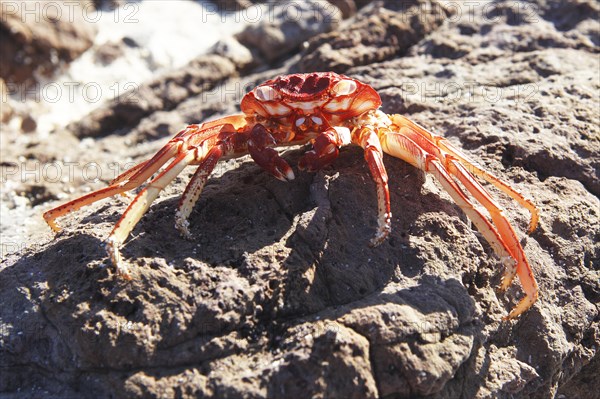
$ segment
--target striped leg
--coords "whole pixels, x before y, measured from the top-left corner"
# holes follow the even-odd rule
[[[511,267],[507,267],[501,283],[500,289],[503,291],[509,287],[515,275],[518,275],[526,295],[510,313],[508,318],[513,318],[525,311],[537,300],[538,294],[538,287],[527,259],[515,231],[504,215],[500,208],[480,184],[474,178],[459,161],[451,159],[448,163],[448,169],[489,212],[493,222],[506,245],[506,249],[510,252],[512,258],[516,260],[516,264]]]
[[[438,151],[436,146],[427,147],[428,141],[419,140],[419,142],[404,134],[410,129],[400,129],[401,133],[387,132],[380,135],[383,149],[389,154],[405,160],[410,163],[434,175],[442,186],[465,213],[478,229],[507,266],[507,270],[502,286],[508,286],[514,273],[518,274],[526,295],[510,313],[507,318],[514,318],[528,309],[536,301],[538,294],[538,288],[522,248],[511,226],[489,195],[467,170],[451,155],[446,155]],[[480,212],[476,208],[463,191],[454,180],[451,175],[455,175],[473,196],[488,209],[492,218],[493,224]],[[427,152],[424,147],[431,150],[437,154]]]
[[[531,233],[536,229],[539,219],[539,212],[536,206],[528,199],[524,198],[522,194],[489,172],[485,171],[454,146],[444,137],[434,134],[407,118],[401,115],[396,114],[389,116],[395,126],[408,128],[405,133],[408,137],[414,138],[416,134],[424,137],[433,143],[439,148],[452,155],[463,163],[468,166],[469,171],[475,175],[482,178],[515,200],[522,206],[529,210],[531,217],[528,232]]]
[[[387,173],[383,161],[383,151],[377,133],[371,129],[367,128],[363,128],[355,136],[355,140],[364,150],[364,156],[377,187],[378,211],[378,229],[375,236],[370,242],[371,246],[376,246],[382,243],[391,231],[391,211],[390,198]]]
[[[121,174],[114,179],[109,183],[109,187],[110,186],[116,185],[122,182],[127,181],[139,171],[147,165],[149,160],[146,160],[132,167]]]
[[[192,238],[188,228],[189,225],[188,218],[203,189],[205,184],[224,152],[222,145],[217,145],[210,150],[201,162],[186,188],[180,200],[175,218],[175,226],[185,238],[190,239]],[[196,161],[202,159],[197,154]]]
[[[126,171],[113,180],[109,186],[93,192],[71,201],[45,212],[43,216],[48,225],[56,232],[61,231],[55,219],[99,200],[129,191],[143,184],[167,162],[178,154],[183,147],[195,147],[218,136],[223,131],[234,131],[245,124],[245,119],[243,115],[235,115],[198,125],[190,125],[183,129],[155,154],[152,158],[137,165]]]
[[[195,157],[195,151],[187,151],[181,153],[154,179],[142,190],[141,190],[127,208],[107,239],[106,247],[107,252],[119,275],[127,280],[131,279],[128,269],[122,263],[119,248],[126,239],[131,231],[138,222],[154,200],[165,187],[190,163],[194,161]]]
[[[125,172],[115,179],[111,185],[98,190],[66,203],[45,212],[43,216],[48,225],[56,232],[60,231],[60,227],[56,224],[55,219],[74,211],[84,206],[88,205],[105,198],[131,190],[139,186],[148,179],[179,151],[182,142],[180,139],[171,141],[164,147],[151,159],[140,164]]]

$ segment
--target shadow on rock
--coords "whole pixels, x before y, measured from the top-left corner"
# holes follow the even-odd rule
[[[292,183],[279,182],[253,164],[247,162],[209,182],[190,220],[194,242],[182,239],[172,224],[177,199],[167,199],[152,206],[121,251],[133,270],[133,281],[120,281],[107,265],[102,243],[90,233],[108,235],[105,224],[83,223],[80,230],[17,262],[1,272],[3,281],[13,285],[2,290],[2,297],[19,302],[6,318],[16,326],[27,321],[19,315],[26,309],[45,323],[39,333],[26,339],[28,345],[41,349],[28,352],[18,346],[10,351],[9,365],[22,364],[29,370],[60,370],[61,378],[86,393],[90,389],[125,397],[149,387],[148,378],[167,387],[186,376],[185,390],[206,385],[205,395],[244,397],[244,384],[268,387],[267,397],[279,397],[275,387],[289,387],[291,391],[321,392],[320,381],[324,381],[333,396],[364,397],[402,392],[425,394],[441,389],[470,354],[478,328],[474,326],[475,304],[464,286],[456,279],[425,274],[422,268],[430,262],[411,241],[411,233],[419,230],[419,216],[443,210],[455,214],[454,206],[431,193],[422,195],[423,174],[401,161],[386,157],[393,203],[393,231],[389,239],[376,249],[367,245],[376,229],[376,190],[359,148],[344,149],[333,167],[316,174],[299,173]],[[255,373],[244,375],[244,363],[235,363],[237,358],[255,361]],[[293,150],[283,156],[294,166],[303,151]],[[52,390],[53,379],[40,377],[40,385]],[[9,378],[8,386],[17,386],[19,381]],[[412,380],[425,372],[429,378]],[[334,379],[354,383],[333,384]],[[432,346],[422,353],[423,342]],[[333,331],[323,323],[328,322],[338,330]],[[439,350],[454,354],[444,358]]]

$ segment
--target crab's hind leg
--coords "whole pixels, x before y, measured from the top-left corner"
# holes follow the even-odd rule
[[[428,142],[419,143],[405,135],[408,128],[404,127],[395,132],[391,132],[386,129],[381,129],[380,139],[384,150],[391,155],[402,159],[427,172],[432,173],[457,204],[465,213],[504,262],[508,266],[504,281],[509,281],[516,271],[519,275],[526,295],[510,313],[507,318],[514,318],[529,308],[535,301],[537,297],[537,287],[523,251],[510,224],[495,205],[489,196],[467,171],[449,155],[447,160],[444,155],[433,145],[428,146],[426,151],[423,146]],[[488,209],[496,226],[489,221],[474,205],[454,180],[451,173],[455,175],[465,186],[474,197]],[[443,160],[449,164],[449,171],[444,165]]]
[[[510,253],[512,258],[516,260],[516,264],[511,267],[507,267],[500,289],[505,291],[510,285],[516,273],[517,274],[526,295],[510,313],[507,318],[514,318],[531,307],[538,297],[538,287],[527,259],[515,231],[498,206],[495,202],[485,190],[458,160],[453,159],[449,159],[448,164],[448,169],[488,211],[504,242],[508,244],[506,247]]]
[[[186,151],[179,154],[161,173],[139,192],[127,208],[108,237],[106,247],[109,256],[117,271],[120,276],[126,279],[131,279],[129,272],[124,264],[122,264],[119,248],[126,239],[128,235],[163,189],[173,180],[177,177],[186,166],[194,160],[196,156],[195,151]]]
[[[433,142],[441,149],[454,156],[464,164],[469,165],[469,171],[475,175],[482,178],[493,185],[516,201],[522,206],[529,210],[531,217],[528,232],[532,233],[537,226],[539,219],[539,211],[532,201],[523,197],[523,195],[489,172],[480,167],[460,150],[453,146],[449,140],[442,136],[436,135],[409,119],[399,114],[389,115],[394,125],[410,127],[412,134],[417,134],[422,136]]]
[[[494,250],[503,260],[512,259],[511,255],[499,234],[487,218],[476,208],[463,191],[455,182],[438,157],[428,152],[417,143],[403,134],[389,131],[385,129],[384,133],[379,135],[384,151],[389,154],[405,161],[422,170],[433,174],[434,176],[457,204],[461,208],[490,244]]]
[[[459,180],[464,186],[489,212],[496,229],[513,261],[509,262],[505,261],[506,268],[500,288],[501,292],[510,286],[515,275],[518,275],[526,295],[511,312],[508,317],[513,318],[526,310],[538,299],[538,287],[522,247],[514,230],[494,200],[474,177],[473,174],[481,177],[492,184],[530,210],[531,216],[529,232],[534,230],[538,221],[538,210],[532,202],[526,199],[518,192],[488,172],[481,169],[465,155],[451,145],[447,139],[432,133],[408,119],[399,115],[393,115],[389,118],[396,127],[405,137],[435,153],[438,158],[443,159],[445,169]]]
[[[60,231],[60,227],[56,224],[55,219],[74,211],[82,207],[111,196],[131,190],[139,186],[148,179],[179,151],[182,141],[173,139],[166,145],[152,158],[136,166],[125,172],[118,177],[108,186],[90,193],[45,212],[43,216],[47,224],[56,232]]]

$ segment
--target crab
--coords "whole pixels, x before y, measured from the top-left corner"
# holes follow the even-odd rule
[[[119,248],[162,190],[189,165],[198,166],[181,197],[175,217],[175,225],[184,237],[191,238],[188,218],[210,174],[220,160],[249,154],[256,163],[280,181],[294,180],[294,171],[273,147],[312,143],[312,148],[299,159],[298,169],[313,172],[331,164],[337,157],[341,147],[353,144],[364,148],[364,156],[377,189],[378,213],[378,228],[369,245],[378,247],[391,232],[391,212],[387,173],[383,161],[383,153],[399,158],[424,171],[432,174],[477,228],[503,262],[505,269],[499,289],[505,291],[511,284],[516,274],[519,278],[525,295],[504,319],[515,318],[530,308],[538,297],[538,287],[531,268],[515,231],[500,207],[476,177],[483,179],[511,197],[530,212],[529,233],[533,232],[538,223],[539,213],[532,201],[523,197],[518,191],[472,161],[445,138],[430,132],[416,123],[399,114],[388,115],[379,110],[382,102],[377,92],[369,85],[347,76],[330,72],[278,76],[259,85],[244,96],[241,102],[241,113],[204,123],[186,126],[152,157],[121,174],[107,186],[45,212],[44,219],[53,230],[60,231],[55,219],[99,200],[136,189],[150,180],[135,196],[107,238],[106,249],[118,275],[125,279],[131,279],[130,271],[122,259]],[[489,212],[489,219],[475,207],[475,200]]]

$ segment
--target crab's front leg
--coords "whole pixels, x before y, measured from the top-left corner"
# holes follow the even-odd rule
[[[106,250],[119,275],[126,279],[131,279],[128,269],[122,262],[119,249],[140,219],[163,189],[180,174],[186,166],[193,164],[199,164],[199,168],[188,185],[180,202],[176,217],[176,226],[185,236],[189,236],[187,229],[187,218],[207,179],[216,164],[223,155],[234,155],[227,153],[232,146],[227,144],[229,139],[239,133],[233,124],[226,123],[233,118],[228,117],[210,124],[206,129],[204,125],[198,127],[193,125],[186,139],[181,141],[175,157],[167,167],[135,196],[110,234],[106,243]],[[143,167],[132,176],[127,172],[115,180],[122,180],[133,179],[136,175],[142,173],[147,167]],[[165,150],[163,149],[155,157],[159,156]]]

